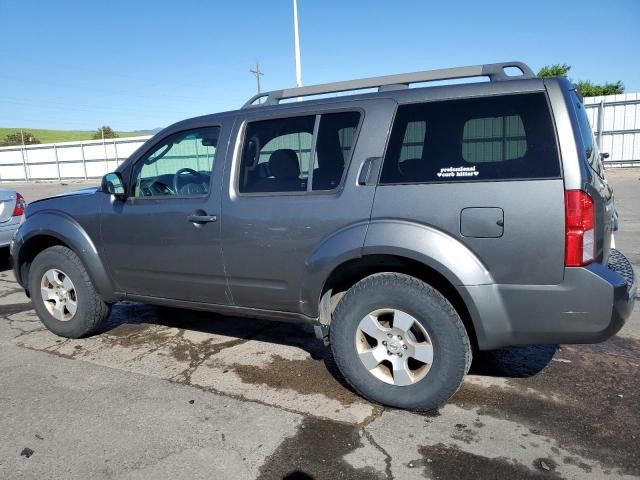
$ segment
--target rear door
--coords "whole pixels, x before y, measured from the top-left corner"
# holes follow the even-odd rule
[[[375,185],[357,185],[359,168],[369,157],[381,157],[395,102],[381,99],[336,105],[320,105],[310,112],[308,107],[296,108],[274,115],[273,110],[263,112],[260,107],[251,109],[237,126],[233,135],[237,140],[235,157],[226,181],[229,186],[224,193],[222,203],[223,218],[222,229],[226,273],[234,303],[241,306],[314,315],[315,302],[305,302],[305,270],[315,250],[332,236],[348,230],[349,244],[343,244],[339,254],[362,248],[373,201]]]
[[[399,106],[386,152],[380,182],[376,192],[372,218],[398,218],[434,227],[461,241],[479,257],[497,283],[524,284],[555,284],[562,280],[564,272],[564,188],[561,176],[557,144],[546,95],[542,91],[414,103]]]

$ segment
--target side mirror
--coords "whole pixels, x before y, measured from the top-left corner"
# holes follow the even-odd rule
[[[601,153],[600,155],[602,159],[603,160],[604,160],[610,157],[610,154],[605,152],[606,153]]]
[[[118,172],[113,172],[105,175],[102,179],[101,186],[101,190],[105,193],[111,194],[120,199],[126,199],[126,193],[123,182],[121,174]]]

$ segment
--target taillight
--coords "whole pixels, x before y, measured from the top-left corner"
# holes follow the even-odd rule
[[[565,241],[565,266],[572,267],[577,267],[586,265],[594,261],[595,231],[594,232],[595,222],[593,200],[586,192],[579,190],[571,190],[565,192],[565,222],[566,226]]]
[[[12,216],[21,216],[25,213],[24,212],[26,206],[26,202],[24,198],[20,193],[16,193],[16,202]]]

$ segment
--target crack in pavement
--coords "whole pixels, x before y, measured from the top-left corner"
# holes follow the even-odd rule
[[[30,334],[34,332],[42,332],[48,330],[43,326],[29,330],[16,326],[16,323],[25,323],[25,320],[17,320],[9,318],[12,315],[0,315],[0,319],[1,318],[8,322],[9,327],[11,330],[19,332],[18,334],[13,337],[14,340],[26,335]],[[42,325],[39,320],[34,320],[29,323],[37,323]]]
[[[190,342],[186,342],[178,345],[184,347],[182,355],[189,356],[189,364],[187,368],[170,379],[170,380],[188,385],[192,385],[192,375],[202,364],[225,349],[246,343],[248,339],[238,339],[218,344],[211,344],[212,340],[210,339],[197,346]],[[200,354],[198,351],[204,347],[208,347],[205,353]],[[178,379],[182,376],[183,380]]]
[[[260,468],[257,480],[287,479],[378,480],[388,480],[389,477],[369,465],[359,468],[354,467],[344,459],[345,455],[363,446],[358,425],[351,425],[329,420],[323,420],[308,416],[304,416],[303,421],[294,435],[283,440],[274,453],[267,457]]]
[[[393,480],[394,478],[392,472],[392,461],[393,459],[389,453],[377,442],[375,440],[372,434],[364,428],[362,428],[361,433],[370,443],[370,444],[384,456],[385,468],[386,480]]]

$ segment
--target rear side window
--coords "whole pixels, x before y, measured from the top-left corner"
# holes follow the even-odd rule
[[[246,128],[242,160],[240,167],[240,173],[239,192],[244,193],[273,192],[293,192],[306,190],[313,133],[316,119],[314,115],[276,119],[249,123]]]
[[[571,91],[571,96],[577,116],[582,142],[583,150],[589,165],[602,177],[604,176],[604,169],[601,163],[601,156],[597,144],[594,140],[593,133],[583,103],[578,96],[575,91]]]
[[[339,186],[349,160],[354,143],[356,131],[361,114],[357,112],[344,112],[321,115],[316,146],[312,179],[312,190],[332,190]]]
[[[327,191],[336,189],[340,184],[351,156],[361,115],[359,112],[341,112],[250,122],[246,128],[240,169],[239,189],[240,193]],[[314,132],[318,133],[314,142]]]
[[[389,141],[381,175],[381,183],[409,183],[479,181],[512,179],[551,178],[560,177],[560,171],[556,140],[551,116],[543,92],[495,97],[488,97],[404,105],[399,107]]]

